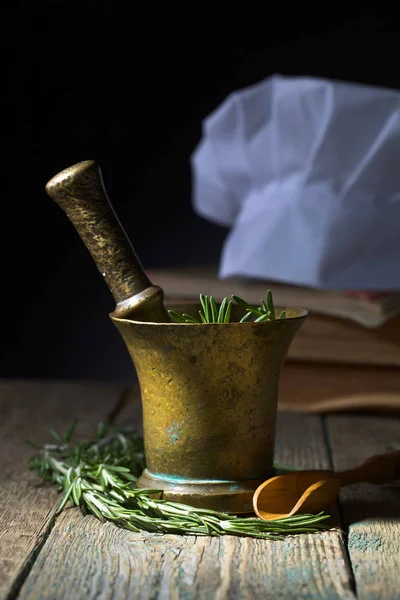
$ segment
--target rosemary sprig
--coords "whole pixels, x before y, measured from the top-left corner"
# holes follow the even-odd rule
[[[225,297],[222,301],[218,310],[218,307],[213,296],[209,297],[200,293],[200,302],[203,309],[199,311],[200,320],[199,320],[192,316],[185,313],[180,314],[172,310],[167,311],[177,322],[184,323],[229,323],[230,321],[232,301]]]
[[[200,293],[200,301],[202,308],[199,312],[200,320],[186,313],[180,314],[172,310],[167,311],[178,323],[190,323],[194,324],[209,323],[230,323],[232,301],[227,297],[223,298],[218,310],[218,307],[213,296],[208,296]],[[276,319],[274,306],[271,289],[266,291],[266,300],[261,299],[260,307],[256,308],[252,307],[244,300],[236,295],[232,295],[233,300],[245,309],[245,314],[239,323],[242,323],[248,320],[250,316],[255,315],[252,322],[258,322],[266,320],[270,321]],[[286,312],[282,311],[278,319],[283,319],[287,318]]]
[[[136,480],[144,468],[144,456],[143,441],[135,431],[100,424],[93,438],[73,445],[71,441],[75,426],[74,422],[63,437],[53,430],[52,435],[57,443],[45,444],[29,461],[29,467],[37,472],[44,482],[55,484],[63,496],[57,512],[62,511],[69,501],[80,507],[83,512],[92,514],[102,521],[111,521],[122,528],[137,532],[142,531],[191,535],[206,535],[215,536],[228,535],[245,536],[276,540],[290,534],[313,533],[325,528],[324,521],[330,517],[322,512],[316,515],[301,515],[273,521],[266,521],[256,518],[242,518],[208,509],[194,508],[184,504],[162,500],[162,490],[140,489],[135,487]]]
[[[266,295],[266,300],[261,299],[259,308],[255,308],[251,306],[243,299],[235,295],[232,296],[236,303],[243,307],[246,311],[244,317],[240,321],[241,323],[247,321],[254,314],[253,322],[258,322],[266,320],[271,321],[276,319],[276,314],[271,290],[267,290]],[[287,317],[286,312],[283,310],[280,314],[279,319],[286,319]]]

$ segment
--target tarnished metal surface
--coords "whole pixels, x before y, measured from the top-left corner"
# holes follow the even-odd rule
[[[122,317],[133,317],[141,321],[169,322],[170,318],[163,305],[163,291],[152,284],[144,272],[132,246],[114,212],[105,190],[100,170],[94,161],[84,161],[66,169],[51,179],[46,186],[47,193],[64,211],[73,224],[90,253],[113,295],[117,303],[116,314]]]
[[[281,369],[290,343],[306,317],[306,311],[286,307],[288,319],[269,322],[216,324],[142,323],[111,317],[123,337],[138,374],[143,402],[144,436],[147,470],[138,484],[166,490],[164,497],[233,512],[248,512],[251,508],[251,497],[258,484],[273,473],[273,459],[278,390]],[[170,307],[177,311],[197,315],[199,308],[195,304]],[[238,308],[234,307],[232,318]]]
[[[111,317],[124,339],[137,371],[143,400],[144,429],[147,469],[139,481],[140,486],[164,489],[166,498],[184,501],[194,505],[235,512],[249,512],[252,508],[252,494],[261,482],[273,473],[273,458],[278,388],[280,373],[290,343],[307,314],[299,309],[286,309],[288,319],[261,323],[198,324],[172,324],[163,303],[163,291],[152,284],[145,274],[138,259],[109,202],[98,166],[92,161],[84,161],[63,171],[47,182],[46,191],[65,212],[77,230],[118,303]],[[169,308],[198,316],[198,306],[190,305]],[[234,306],[232,313],[233,322],[238,308]]]

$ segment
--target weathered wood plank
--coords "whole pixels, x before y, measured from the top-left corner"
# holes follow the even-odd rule
[[[353,599],[352,579],[341,534],[336,530],[314,535],[295,536],[282,542],[271,542],[231,536],[220,538],[141,534],[123,531],[110,524],[102,524],[90,516],[84,517],[74,508],[63,513],[57,520],[21,591],[20,600],[85,598],[118,599],[195,599],[256,598],[275,599],[328,598]],[[325,468],[330,465],[320,418],[284,414],[279,417],[277,451],[277,461],[302,468],[308,467]],[[123,422],[132,422],[133,417],[124,415]]]
[[[400,483],[396,482],[382,486],[376,486],[369,484],[356,484],[342,488],[340,496],[340,502],[343,526],[348,528],[348,547],[354,573],[358,598],[368,600],[389,599],[400,600]],[[400,418],[381,418],[366,416],[327,416],[327,425],[335,470],[342,470],[354,467],[369,457],[378,454],[400,449]]]
[[[279,404],[283,407],[296,411],[298,408],[307,407],[311,408],[313,404],[325,400],[332,400],[345,397],[362,396],[371,394],[400,395],[400,383],[399,370],[394,368],[372,367],[367,368],[360,366],[311,364],[286,362],[283,370],[280,385]]]
[[[338,535],[328,534],[296,537],[284,542],[269,542],[231,537],[221,538],[141,534],[134,534],[120,530],[108,523],[103,525],[93,517],[82,517],[75,509],[66,512],[59,518],[21,591],[20,599],[68,599],[75,598],[96,599],[134,599],[197,598],[201,599],[250,598],[284,599],[317,598],[354,598],[347,579],[342,578],[346,568],[342,544]]]
[[[33,381],[2,381],[0,385],[0,486],[0,598],[13,597],[17,592],[19,584],[27,572],[51,526],[54,514],[59,498],[54,490],[47,487],[37,487],[38,478],[27,469],[27,459],[35,451],[25,444],[25,439],[41,445],[49,439],[48,428],[53,425],[55,429],[63,431],[67,428],[74,416],[80,420],[76,435],[84,436],[90,434],[97,422],[105,418],[113,409],[122,391],[120,387],[113,385],[95,385],[56,383],[48,383]]]

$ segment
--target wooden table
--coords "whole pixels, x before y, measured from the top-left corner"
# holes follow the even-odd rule
[[[23,443],[27,439],[40,444],[47,442],[50,425],[64,431],[73,416],[79,418],[78,436],[88,436],[98,422],[111,417],[141,426],[139,401],[126,403],[127,389],[110,384],[16,381],[2,381],[0,388],[0,598],[68,600],[103,599],[228,599],[327,598],[400,599],[400,486],[398,482],[381,487],[361,484],[343,489],[338,508],[332,507],[332,529],[318,534],[296,536],[277,542],[231,537],[215,538],[131,533],[100,522],[92,516],[82,516],[78,508],[68,509],[55,519],[55,510],[59,497],[54,489],[36,486],[37,477],[25,467],[32,450]],[[354,466],[370,455],[400,449],[400,421],[398,417],[338,414],[323,417],[280,412],[278,422],[276,461],[300,468],[335,468],[339,470]],[[290,377],[290,367],[285,367],[285,377]]]

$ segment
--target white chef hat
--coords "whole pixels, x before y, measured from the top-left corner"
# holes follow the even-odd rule
[[[232,94],[203,122],[203,136],[192,156],[192,203],[197,214],[230,228],[222,253],[219,274],[221,278],[239,276],[272,280],[313,287],[358,290],[400,289],[400,91],[306,77],[288,77],[275,75],[258,84]]]

